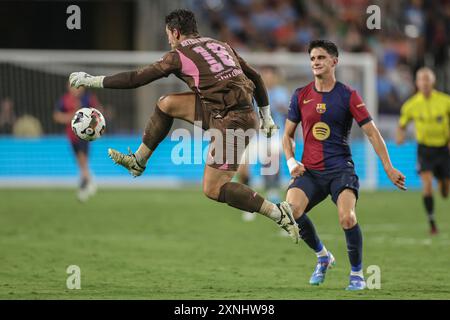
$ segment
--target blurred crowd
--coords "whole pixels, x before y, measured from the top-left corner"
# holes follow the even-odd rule
[[[329,39],[337,43],[341,51],[354,52],[369,52],[374,54],[379,62],[378,71],[378,81],[379,109],[380,113],[398,114],[401,105],[414,91],[414,73],[420,66],[427,65],[437,71],[438,87],[445,92],[448,74],[450,31],[450,0],[409,0],[387,1],[349,0],[217,0],[189,0],[190,4],[200,16],[200,21],[208,21],[209,27],[220,39],[227,42],[239,51],[282,51],[305,52],[310,41],[319,38]],[[366,21],[370,14],[366,13],[367,7],[373,4],[379,5],[381,14],[381,30],[371,30],[367,28]]]

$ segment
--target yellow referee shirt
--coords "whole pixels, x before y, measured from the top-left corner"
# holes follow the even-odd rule
[[[410,121],[415,121],[416,137],[418,143],[431,147],[441,147],[447,145],[450,138],[450,96],[444,93],[434,90],[433,90],[430,97],[427,99],[420,91],[407,100],[403,105],[401,109],[401,115],[399,121],[400,127],[405,128]]]

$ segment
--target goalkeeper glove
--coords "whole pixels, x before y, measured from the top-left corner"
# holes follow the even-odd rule
[[[277,125],[274,122],[271,116],[270,107],[270,105],[267,106],[259,108],[260,123],[261,123],[260,129],[262,129],[265,136],[267,137],[271,137],[274,132],[278,129],[279,129]]]
[[[93,76],[88,74],[84,72],[74,72],[70,74],[69,79],[70,86],[77,88],[81,86],[87,87],[90,88],[103,88],[103,80],[105,76]]]

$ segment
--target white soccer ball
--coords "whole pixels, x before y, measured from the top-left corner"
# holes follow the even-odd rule
[[[71,122],[72,129],[76,136],[83,140],[89,141],[93,141],[97,139],[102,136],[106,127],[105,120],[101,112],[94,108],[88,107],[77,110]]]

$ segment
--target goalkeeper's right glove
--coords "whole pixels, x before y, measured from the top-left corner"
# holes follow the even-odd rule
[[[74,72],[70,74],[69,79],[70,86],[77,88],[81,86],[87,87],[90,88],[103,88],[103,80],[106,76],[93,76],[88,74],[84,72]]]
[[[274,132],[279,129],[277,125],[274,122],[271,116],[270,107],[270,105],[267,106],[259,108],[259,112],[260,120],[261,124],[260,129],[262,129],[265,136],[267,137],[271,137]]]

